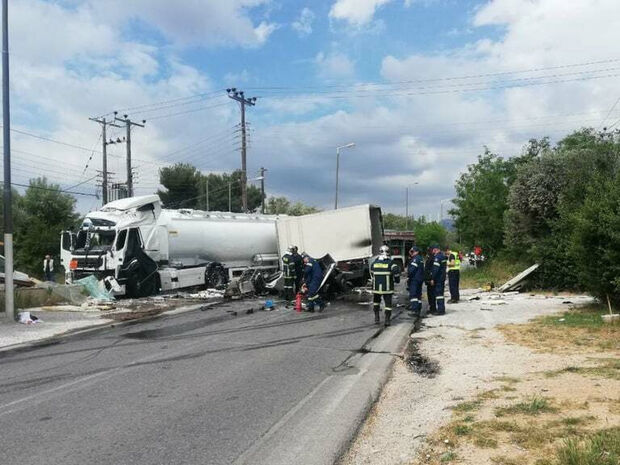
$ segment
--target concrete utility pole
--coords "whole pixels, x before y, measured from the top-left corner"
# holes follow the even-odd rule
[[[268,170],[261,166],[260,171],[260,178],[259,178],[261,182],[261,213],[265,215],[265,172]]]
[[[118,112],[114,112],[115,117],[115,121],[123,122],[126,126],[126,149],[127,153],[126,157],[127,169],[127,185],[128,197],[132,197],[134,193],[133,188],[133,175],[131,159],[131,130],[132,126],[145,127],[146,120],[142,120],[142,124],[134,122],[129,119],[127,114],[123,115],[123,118],[119,118],[116,116]]]
[[[232,196],[232,183],[229,179],[228,188],[228,194],[229,212],[233,211],[232,210],[232,200],[231,202]]]
[[[417,185],[418,183],[419,182],[415,182],[412,184],[407,186],[406,189],[406,230],[408,230],[409,214],[409,188],[414,185]]]
[[[5,266],[4,272],[5,276],[5,316],[14,322],[15,319],[13,275],[13,229],[12,206],[11,165],[10,132],[9,71],[8,30],[8,0],[2,0],[2,73],[3,115],[3,150],[4,172],[4,244]]]
[[[107,121],[105,117],[100,118],[89,118],[89,120],[99,123],[102,127],[102,204],[104,205],[108,203],[108,186],[109,174],[107,166],[107,145],[118,143],[111,140],[107,141],[107,126],[111,126],[119,128],[122,127],[111,121]]]
[[[243,91],[239,91],[235,88],[226,89],[229,98],[239,102],[241,107],[241,131],[242,135],[241,158],[242,165],[241,194],[242,210],[244,213],[248,211],[247,196],[247,163],[246,159],[247,153],[246,132],[245,109],[245,105],[254,106],[257,99],[256,97],[246,98]]]
[[[207,175],[205,178],[206,184],[205,182],[205,187],[206,205],[206,211],[209,211],[209,180]]]

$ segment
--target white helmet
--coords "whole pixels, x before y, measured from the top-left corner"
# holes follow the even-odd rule
[[[380,247],[380,254],[385,255],[389,255],[389,253],[390,251],[388,246],[384,245]]]

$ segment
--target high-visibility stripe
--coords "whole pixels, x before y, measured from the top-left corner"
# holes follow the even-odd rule
[[[392,275],[392,272],[388,271],[384,271],[386,272],[374,272],[373,274],[377,276],[388,276]]]
[[[410,302],[415,303],[419,302],[420,301],[416,298],[412,298],[414,299],[410,299]]]
[[[438,296],[437,295],[436,300],[443,300],[446,298],[443,296]]]
[[[418,264],[414,262],[411,263],[411,264],[416,267],[418,267]]]
[[[379,303],[375,302],[374,301],[373,306],[379,307],[380,305],[380,301]]]
[[[392,309],[392,307],[386,307],[388,306],[384,307],[384,310],[387,311],[391,311]]]
[[[388,268],[389,263],[375,263],[371,266],[374,268]]]
[[[378,290],[373,290],[373,294],[383,295],[388,294],[392,294],[395,292],[392,290],[388,291]]]
[[[313,296],[308,298],[309,301],[313,301],[319,298],[319,296],[317,295]]]
[[[433,262],[434,266],[441,266],[439,262],[434,262],[434,264]]]

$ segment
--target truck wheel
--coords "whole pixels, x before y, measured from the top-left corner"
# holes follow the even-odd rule
[[[208,288],[220,288],[225,286],[228,281],[228,277],[226,272],[221,264],[217,263],[218,264],[211,264],[206,268],[205,273],[205,286]]]

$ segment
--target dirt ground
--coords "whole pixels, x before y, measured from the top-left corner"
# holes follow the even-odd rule
[[[425,319],[420,331],[413,334],[410,348],[414,353],[415,373],[406,359],[396,360],[390,380],[348,451],[341,460],[341,465],[433,464],[454,463],[473,465],[553,465],[552,458],[559,443],[567,437],[583,437],[590,432],[620,425],[620,384],[618,360],[620,353],[620,332],[611,333],[611,344],[572,346],[558,342],[562,349],[555,352],[548,336],[525,322],[541,315],[563,322],[559,318],[549,316],[592,301],[586,296],[513,295],[506,297],[482,295],[480,299],[449,306],[447,316]],[[464,299],[472,297],[471,292],[464,292]],[[438,367],[438,372],[432,369],[434,362]]]

